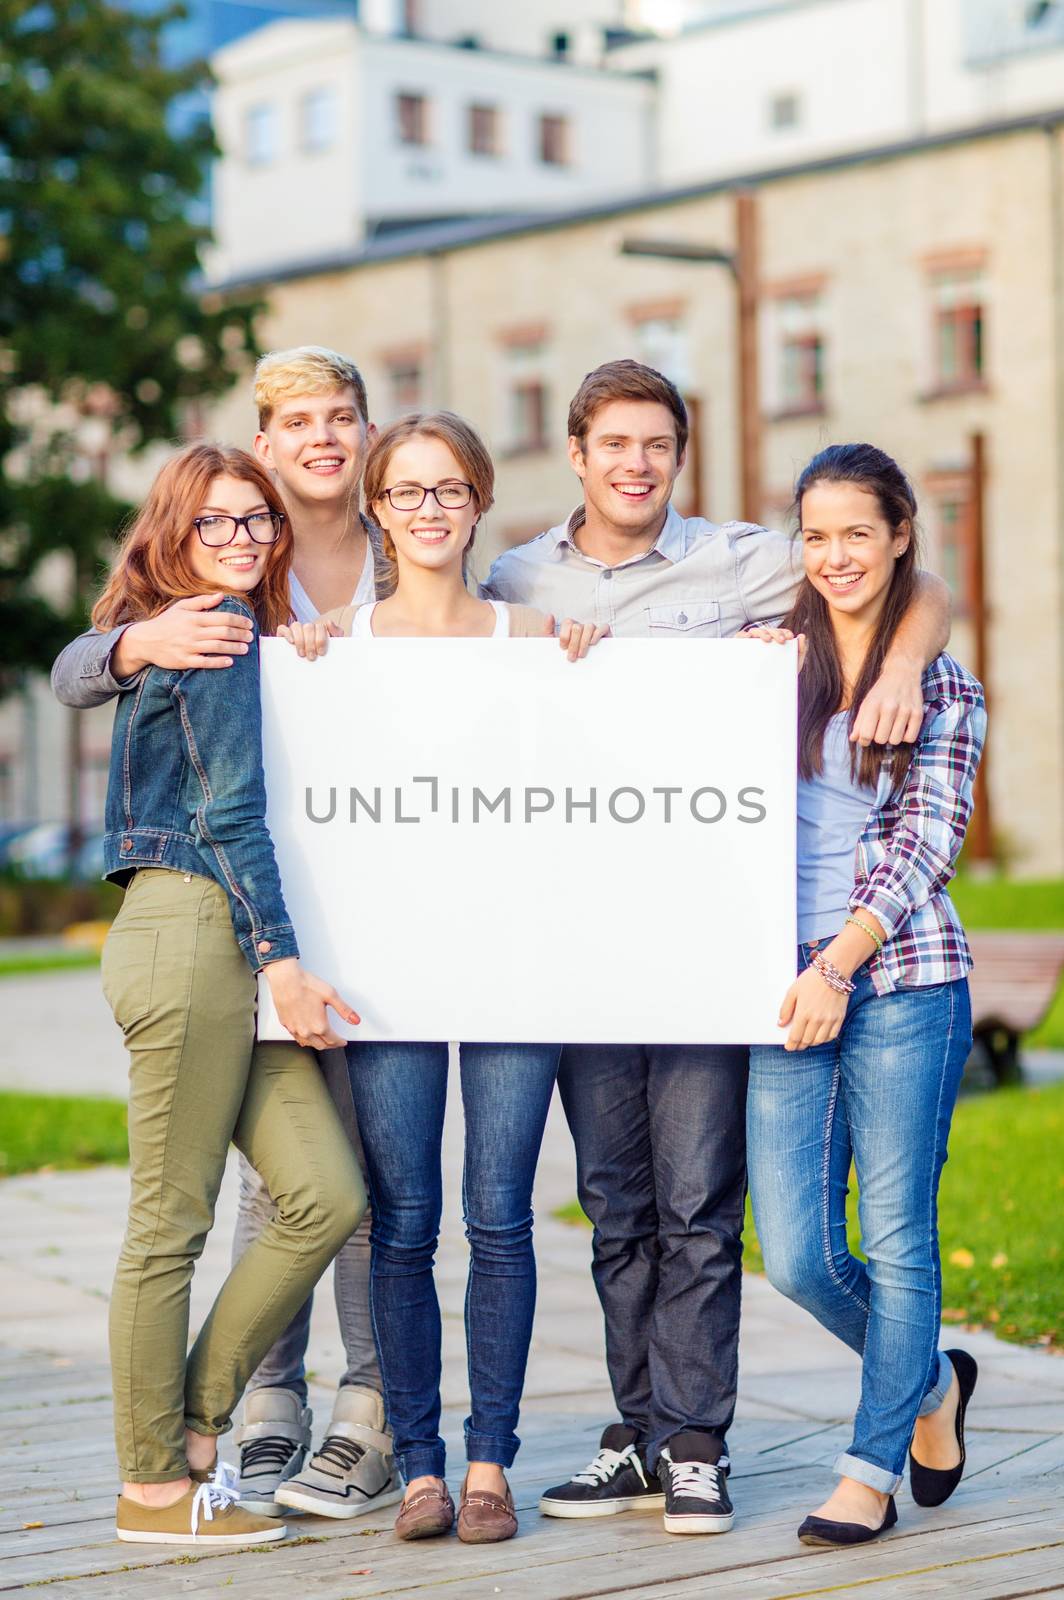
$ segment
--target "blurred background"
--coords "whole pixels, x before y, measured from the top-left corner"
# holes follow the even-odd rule
[[[992,719],[977,808],[954,896],[976,943],[974,1084],[1033,1083],[969,1106],[950,1169],[946,1318],[991,1322],[1012,1339],[1064,1340],[1059,1151],[1064,1115],[1064,373],[1064,0],[231,0],[4,0],[0,10],[0,992],[11,1056],[0,1079],[0,1173],[122,1157],[124,1060],[92,974],[54,970],[93,963],[119,893],[97,881],[112,712],[67,713],[50,697],[47,667],[82,626],[125,518],[174,444],[206,435],[246,446],[254,433],[249,374],[258,352],[306,342],[335,346],[363,368],[375,421],[423,406],[456,408],[486,432],[499,466],[498,501],[475,551],[482,572],[498,550],[564,519],[578,497],[565,454],[567,402],[583,375],[601,361],[631,355],[668,373],[690,406],[693,439],[676,500],[681,512],[786,525],[795,472],[826,441],[872,439],[911,471],[921,500],[925,564],[947,578],[955,600],[952,650],[985,681]]]

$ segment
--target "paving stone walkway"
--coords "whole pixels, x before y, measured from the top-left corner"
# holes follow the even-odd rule
[[[601,1324],[589,1273],[589,1234],[550,1215],[573,1195],[572,1151],[559,1109],[554,1105],[536,1189],[540,1298],[521,1429],[524,1444],[512,1477],[522,1528],[516,1541],[496,1547],[462,1547],[455,1539],[405,1547],[390,1534],[392,1511],[344,1525],[298,1518],[287,1543],[266,1553],[216,1554],[121,1546],[113,1538],[114,1475],[106,1349],[107,1292],[123,1221],[127,1184],[124,1169],[28,1176],[0,1183],[0,1594],[27,1595],[46,1585],[60,1597],[270,1596],[350,1600],[384,1596],[506,1597],[510,1600],[679,1600],[699,1596],[852,1599],[878,1593],[896,1600],[963,1594],[966,1600],[1064,1594],[1064,1360],[1000,1343],[986,1334],[948,1335],[974,1352],[983,1372],[969,1421],[969,1469],[960,1491],[939,1511],[919,1511],[902,1492],[896,1532],[870,1548],[848,1552],[807,1550],[793,1536],[798,1521],[828,1491],[831,1459],[846,1442],[857,1389],[857,1361],[759,1278],[746,1279],[739,1415],[731,1439],[736,1526],[725,1538],[670,1538],[655,1516],[629,1516],[577,1524],[540,1519],[535,1506],[541,1490],[590,1458],[612,1410],[603,1364]],[[90,973],[18,982],[49,984],[49,1051],[35,1043],[39,1002],[8,1010],[8,979],[0,992],[14,1062],[0,1064],[0,1084],[118,1093],[125,1073],[120,1047]],[[461,1125],[452,1107],[447,1130],[448,1197],[439,1273],[444,1310],[445,1429],[457,1488],[466,1384],[461,1312],[466,1260],[456,1201]],[[317,1295],[310,1353],[312,1401],[320,1426],[327,1417],[341,1359],[331,1294],[325,1284]],[[194,1320],[202,1314],[226,1269],[236,1202],[231,1171],[195,1285]]]

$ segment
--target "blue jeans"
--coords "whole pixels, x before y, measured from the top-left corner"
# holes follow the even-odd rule
[[[745,1186],[745,1103],[749,1054],[745,1047],[668,1045],[567,1045],[563,1052],[558,1084],[576,1149],[579,1198],[593,1225],[593,1275],[605,1319],[607,1365],[620,1417],[646,1443],[651,1466],[672,1435],[689,1430],[713,1433],[723,1441],[733,1419],[736,1397]]]
[[[862,1357],[861,1393],[851,1445],[835,1462],[836,1472],[889,1494],[900,1484],[916,1418],[939,1407],[951,1381],[950,1363],[938,1350],[941,1304],[941,1278],[937,1224],[937,1195],[956,1095],[971,1042],[971,1014],[967,980],[876,995],[866,969],[859,970],[839,1038],[797,1053],[771,1046],[752,1047],[748,1111],[748,1165],[754,1216],[770,1281]],[[849,1253],[845,1206],[851,1158],[856,1171],[862,1246],[868,1264]],[[809,946],[799,948],[799,970],[808,966]]]
[[[371,1256],[371,1305],[388,1419],[393,1431],[396,1457],[404,1478],[445,1474],[445,1448],[440,1435],[441,1319],[433,1272],[442,1206],[441,1148],[446,1097],[448,1051],[445,1043],[369,1042],[349,1044],[347,1054],[355,1111],[362,1136],[372,1203]],[[558,1063],[559,1046],[534,1044],[463,1044],[459,1052],[465,1125],[463,1212],[471,1253],[465,1308],[471,1414],[465,1421],[466,1459],[510,1466],[519,1446],[516,1429],[533,1322],[537,1278],[532,1239],[532,1186]]]

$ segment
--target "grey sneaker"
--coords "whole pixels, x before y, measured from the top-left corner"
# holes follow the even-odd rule
[[[304,1469],[277,1490],[277,1501],[286,1508],[338,1519],[350,1519],[400,1501],[403,1491],[393,1456],[391,1435],[386,1431],[381,1397],[372,1389],[346,1385],[339,1390],[323,1444]]]
[[[244,1403],[243,1423],[234,1436],[241,1450],[238,1486],[241,1507],[260,1516],[277,1517],[282,1511],[275,1497],[279,1487],[303,1467],[311,1442],[312,1413],[291,1390],[279,1387],[262,1387],[247,1392]]]

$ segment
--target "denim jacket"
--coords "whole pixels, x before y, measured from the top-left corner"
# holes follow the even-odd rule
[[[266,798],[261,752],[261,716],[257,627],[251,650],[224,670],[147,668],[117,702],[106,808],[104,852],[105,877],[124,884],[138,867],[166,868],[213,878],[228,896],[236,938],[254,972],[270,962],[298,955],[297,944],[284,901],[272,841],[265,822]],[[248,612],[243,602],[228,596],[217,609]]]

